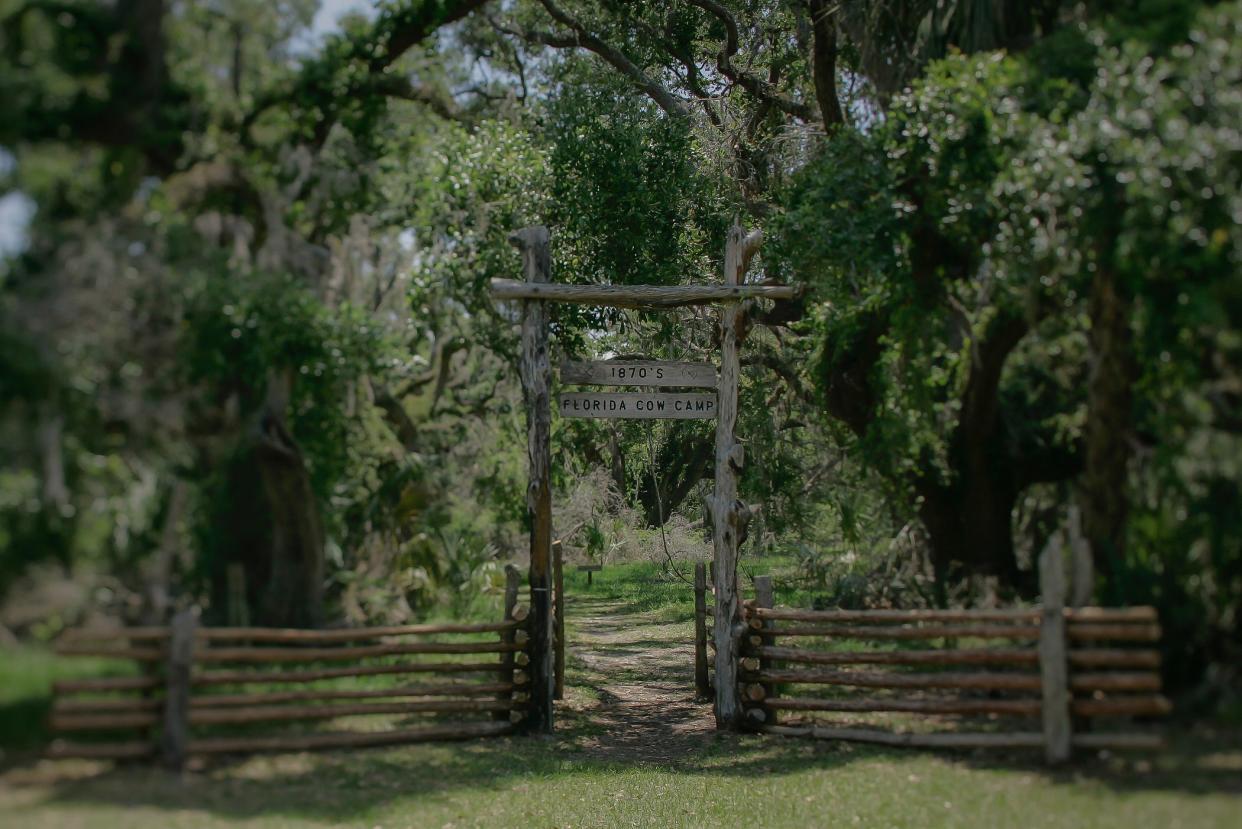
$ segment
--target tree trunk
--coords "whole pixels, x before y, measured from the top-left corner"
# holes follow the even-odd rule
[[[1091,329],[1090,334],[1091,360],[1085,440],[1085,466],[1082,482],[1081,500],[1083,529],[1092,549],[1097,571],[1106,578],[1124,561],[1126,520],[1128,511],[1127,476],[1130,448],[1134,371],[1129,322],[1129,302],[1121,293],[1115,273],[1105,262],[1101,262],[1093,281],[1090,302]]]
[[[830,132],[835,127],[844,123],[844,116],[837,92],[836,81],[836,68],[838,48],[837,23],[834,17],[839,11],[839,4],[832,4],[825,0],[810,0],[809,5],[813,32],[812,65],[817,101],[825,129]]]
[[[313,627],[321,624],[323,615],[324,539],[318,508],[302,453],[286,427],[285,419],[292,388],[292,372],[286,369],[269,375],[267,399],[258,419],[254,453],[270,518],[269,571],[258,609],[257,622],[263,625],[298,627]]]
[[[1033,573],[1024,573],[1018,568],[1012,536],[1012,515],[1018,492],[1013,482],[994,475],[979,477],[963,470],[962,479],[951,486],[924,484],[917,487],[920,497],[919,516],[928,534],[932,562],[938,582],[970,574],[990,574],[998,576],[1002,582],[1029,594],[1033,588]]]

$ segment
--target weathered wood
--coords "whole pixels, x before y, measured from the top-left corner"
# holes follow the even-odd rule
[[[963,689],[1031,691],[1040,689],[1040,676],[1031,673],[972,672],[968,673],[956,672],[903,673],[889,672],[837,671],[826,670],[809,671],[769,670],[748,675],[746,679],[769,683],[812,684],[883,688]]]
[[[445,623],[324,630],[247,627],[235,627],[197,628],[196,639],[214,641],[232,641],[322,643],[350,642],[409,635],[459,634],[498,632],[517,626],[515,622]],[[76,630],[67,631],[58,641],[58,646],[70,647],[90,642],[129,641],[166,641],[169,635],[169,627],[135,627],[106,631]],[[97,651],[113,655],[116,650]],[[157,658],[163,651],[153,651]]]
[[[433,696],[480,696],[492,694],[505,694],[500,699],[507,700],[514,686],[510,683],[495,682],[491,683],[456,683],[404,686],[385,689],[363,690],[309,689],[308,690],[235,694],[213,694],[192,696],[190,702],[191,711],[207,708],[216,708],[273,705],[292,702],[316,702]],[[51,709],[54,716],[66,716],[121,714],[147,714],[159,711],[163,704],[161,700],[127,698],[123,699],[66,700],[56,699]]]
[[[527,282],[504,279],[493,279],[491,283],[491,297],[501,301],[528,300],[637,309],[666,309],[690,305],[733,304],[749,299],[787,300],[796,298],[799,290],[793,286],[752,284],[739,286],[735,278],[724,285],[646,286],[543,284],[531,284],[529,277]],[[733,269],[736,274],[741,264],[741,257],[736,257]]]
[[[1066,618],[1071,624],[1084,623],[1129,623],[1143,623],[1147,621],[1154,623],[1159,620],[1156,609],[1145,603],[1128,608],[1066,608]]]
[[[762,619],[785,621],[826,622],[863,622],[867,623],[888,622],[912,623],[919,622],[1025,622],[1036,624],[1041,620],[1041,607],[1005,609],[921,609],[899,610],[878,609],[874,610],[807,610],[783,608],[756,608],[755,615]],[[1155,623],[1157,619],[1156,609],[1147,605],[1119,608],[1089,607],[1064,608],[1064,616],[1071,623]]]
[[[593,585],[593,573],[602,571],[602,565],[598,564],[585,564],[583,565],[578,565],[577,570],[580,572],[585,572],[587,575],[587,586],[589,587]]]
[[[350,689],[315,689],[237,694],[215,694],[197,695],[191,698],[191,709],[272,705],[293,702],[360,700],[393,698],[435,696],[454,697],[458,696],[471,697],[505,693],[513,690],[512,683],[501,682],[479,683],[454,683],[396,686],[391,688],[358,690]]]
[[[1137,695],[1097,699],[1077,699],[1072,702],[1071,709],[1075,715],[1093,717],[1126,716],[1164,716],[1172,712],[1172,703],[1162,695]]]
[[[651,360],[611,360],[591,362],[566,362],[561,364],[561,381],[566,384],[583,384],[624,386],[717,388],[717,370],[712,364]]]
[[[1039,748],[1043,743],[1042,734],[1033,732],[1003,733],[928,733],[888,732],[879,730],[814,726],[784,726],[777,725],[760,728],[765,733],[784,736],[794,736],[898,746],[937,748]]]
[[[780,710],[838,712],[896,712],[953,715],[991,715],[1034,716],[1039,714],[1041,706],[1039,699],[991,700],[983,699],[927,699],[859,698],[837,699],[791,698],[770,699],[766,704],[769,708]]]
[[[891,622],[904,623],[931,622],[1027,622],[1033,624],[1038,622],[1040,613],[1038,608],[1030,609],[901,610],[807,610],[784,608],[755,608],[754,616],[764,620],[808,622],[852,622],[875,623]]]
[[[565,616],[565,602],[563,568],[563,545],[559,539],[553,542],[554,594],[554,609],[555,617],[554,630],[555,652],[555,687],[554,698],[561,701],[564,696],[565,644],[564,620]]]
[[[155,698],[125,697],[108,699],[65,699],[57,698],[52,701],[51,714],[88,714],[160,712],[163,708],[163,701]]]
[[[493,286],[493,295],[499,298],[523,298],[522,323],[520,371],[527,416],[529,482],[527,492],[527,509],[530,533],[531,643],[531,706],[524,727],[532,732],[551,733],[553,726],[553,702],[555,690],[551,578],[552,517],[550,475],[550,372],[547,329],[548,313],[539,291],[550,289],[551,261],[549,234],[546,227],[529,227],[511,234],[509,241],[521,250],[525,283],[518,283],[529,293],[525,295],[502,297]]]
[[[655,419],[710,419],[716,416],[717,400],[715,394],[693,393],[603,392],[577,392],[560,394],[557,403],[560,416],[570,418],[650,420]]]
[[[1071,625],[1083,622],[1088,623],[1158,623],[1158,616],[1156,608],[1149,606],[1135,606],[1115,608],[1109,607],[1085,607],[1065,608],[1065,617]]]
[[[392,644],[329,648],[315,647],[223,647],[200,650],[196,661],[202,664],[230,662],[245,663],[280,663],[339,660],[353,660],[385,656],[425,654],[471,654],[512,652],[521,649],[520,645],[495,642],[419,642],[404,644]]]
[[[203,738],[191,741],[188,747],[190,755],[204,755],[269,751],[304,751],[320,749],[353,748],[421,742],[463,740],[511,733],[513,727],[507,722],[481,722],[464,724],[449,724],[378,732],[314,734],[292,736]]]
[[[1068,661],[1071,666],[1077,668],[1096,668],[1107,667],[1130,668],[1147,668],[1158,669],[1161,665],[1161,655],[1157,650],[1137,649],[1090,649],[1076,648],[1068,651]]]
[[[49,729],[54,732],[69,731],[83,731],[145,729],[160,724],[164,719],[159,711],[135,711],[133,712],[108,712],[97,714],[52,713],[48,720]],[[177,755],[164,752],[164,762],[169,768],[178,769]],[[166,728],[161,737],[161,746],[165,747],[168,741],[168,732]]]
[[[198,637],[212,642],[221,641],[237,641],[320,644],[364,641],[376,639],[415,635],[462,634],[501,632],[517,627],[517,622],[509,621],[474,623],[442,623],[329,630],[262,628],[204,628],[199,630]]]
[[[797,648],[762,646],[756,654],[777,661],[793,663],[841,665],[863,664],[922,665],[1002,665],[1025,666],[1038,664],[1038,650],[1027,648],[936,649],[921,650],[867,651],[825,651]],[[1159,668],[1161,662],[1159,652],[1151,650],[1103,649],[1073,649],[1067,654],[1070,665],[1077,668]]]
[[[1039,561],[1042,609],[1039,643],[1040,674],[1042,693],[1042,722],[1046,762],[1053,764],[1062,763],[1069,759],[1072,747],[1072,732],[1069,701],[1068,667],[1066,653],[1066,623],[1064,613],[1064,567],[1059,543],[1055,538],[1042,552]]]
[[[757,611],[761,609],[774,607],[774,587],[771,575],[761,575],[754,578],[755,599],[753,610]],[[759,620],[762,626],[761,631],[763,635],[763,645],[760,650],[773,645],[774,640],[770,633],[773,623],[769,621]],[[769,683],[763,686],[765,703],[771,709],[770,704],[777,696],[777,685]],[[770,660],[765,657],[760,657],[759,671],[769,670],[773,667]],[[769,723],[774,724],[779,720],[774,708],[764,720]]]
[[[706,598],[707,576],[705,563],[700,561],[695,563],[694,572],[695,632],[695,679],[696,697],[701,700],[707,699],[711,693],[709,683],[707,651],[707,615]]]
[[[1066,634],[1070,641],[1122,641],[1155,642],[1160,640],[1162,633],[1161,625],[1155,624],[1097,624],[1069,623]]]
[[[1159,750],[1165,746],[1165,741],[1162,736],[1155,734],[1129,733],[1097,733],[1073,735],[1072,741],[1074,748],[1091,749],[1130,750],[1150,751]]]
[[[428,700],[411,702],[304,705],[300,706],[281,705],[238,708],[204,708],[190,710],[190,723],[194,725],[210,725],[276,722],[385,714],[450,713],[483,713],[510,710],[522,704],[510,700],[462,699],[458,700]]]
[[[355,666],[337,668],[315,669],[292,671],[225,671],[217,670],[193,675],[191,680],[193,687],[204,687],[224,685],[295,683],[341,678],[426,673],[460,674],[465,673],[495,673],[497,664],[493,662],[481,663],[429,662],[392,665]]]
[[[54,740],[43,754],[49,759],[88,759],[111,760],[135,760],[149,758],[156,753],[156,744],[149,741],[136,741],[96,743],[79,743],[63,740]]]
[[[512,618],[516,607],[521,578],[518,568],[512,564],[506,564],[505,569],[506,583],[503,604],[503,618],[505,622],[517,624]],[[499,683],[509,686],[508,690],[498,691],[497,700],[506,702],[512,699],[512,693],[515,664],[515,652],[505,652],[501,656],[497,678]],[[511,629],[501,633],[501,642],[507,645],[515,644],[516,630]],[[509,721],[508,710],[499,710],[494,713],[494,719],[500,721]]]
[[[1074,673],[1069,676],[1069,687],[1076,691],[1161,691],[1161,678],[1158,673],[1150,672],[1137,673],[1103,672],[1101,673]]]
[[[194,655],[195,630],[198,622],[197,612],[193,609],[184,609],[176,614],[172,620],[168,659],[166,667],[163,724],[160,745],[163,762],[169,769],[180,770],[184,766],[189,735],[190,686]]]
[[[1031,666],[1038,664],[1038,653],[1033,649],[956,649],[873,651],[823,651],[795,648],[761,646],[756,655],[770,660],[791,663],[839,665],[866,664],[891,665],[998,665]]]
[[[715,717],[718,728],[737,729],[741,724],[741,713],[737,692],[738,637],[734,629],[741,621],[737,592],[737,560],[739,537],[736,511],[738,470],[728,462],[736,444],[735,431],[738,409],[738,377],[740,369],[738,328],[742,320],[738,302],[728,302],[720,309],[720,365],[716,438],[714,492],[709,504],[713,527],[713,549],[715,604],[713,636],[716,645],[715,664]],[[728,231],[724,261],[724,286],[729,292],[739,289],[745,261],[744,236],[741,228],[735,224]]]
[[[773,631],[775,636],[826,637],[855,639],[894,640],[915,640],[949,638],[995,638],[1037,641],[1040,629],[1034,625],[962,625],[901,626],[897,625],[883,626],[820,626],[777,628]]]

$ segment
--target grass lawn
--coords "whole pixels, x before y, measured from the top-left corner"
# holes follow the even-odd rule
[[[712,734],[689,755],[657,763],[599,751],[601,731],[592,686],[601,681],[586,664],[570,659],[567,700],[554,738],[509,738],[466,744],[232,758],[177,776],[143,765],[120,766],[86,761],[39,761],[36,756],[52,677],[116,671],[116,665],[55,659],[44,652],[27,650],[0,653],[0,739],[7,753],[0,763],[0,827],[133,827],[137,829],[173,827],[700,827],[948,826],[959,827],[1236,827],[1242,814],[1242,746],[1235,736],[1174,728],[1170,750],[1157,756],[1083,756],[1065,770],[1048,771],[1032,753],[979,752],[931,753],[751,736]],[[689,587],[679,582],[653,582],[650,565],[610,566],[596,576],[589,598],[618,606],[628,625],[688,634],[692,604]],[[570,596],[587,594],[583,576],[566,572]]]
[[[9,771],[0,790],[0,825],[7,827],[310,827],[321,826],[396,827],[829,826],[1236,827],[1241,808],[1242,753],[1193,744],[1153,762],[1090,759],[1062,772],[1048,773],[1032,761],[994,754],[937,755],[751,737],[723,737],[701,755],[667,767],[596,762],[578,756],[573,734],[548,741],[515,738],[458,746],[416,746],[386,750],[250,758],[180,778],[145,767],[108,771],[92,763],[60,763]]]

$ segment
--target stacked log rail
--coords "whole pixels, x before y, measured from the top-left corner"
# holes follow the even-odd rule
[[[354,747],[434,740],[456,740],[509,733],[528,705],[526,695],[529,636],[526,629],[527,607],[516,604],[516,581],[511,579],[505,618],[498,622],[412,625],[328,630],[260,628],[192,628],[192,666],[179,689],[172,661],[174,627],[129,628],[112,632],[72,631],[61,638],[56,649],[61,655],[107,657],[155,667],[143,675],[61,681],[55,684],[50,724],[52,732],[86,736],[74,741],[59,739],[49,748],[49,756],[121,759],[147,758],[176,745],[177,765],[184,755]],[[377,716],[399,717],[362,730],[340,732],[262,733],[265,728],[297,722],[313,728],[336,719]],[[130,731],[138,735],[121,741],[101,742],[99,736]],[[187,699],[186,705],[169,704],[172,699]],[[404,718],[433,718],[409,724]]]
[[[804,610],[762,607],[748,601],[743,608],[749,630],[744,636],[739,677],[747,724],[767,733],[905,745],[981,747],[1039,747],[1045,740],[1036,723],[1032,730],[995,730],[1008,721],[1037,720],[1041,714],[1040,608],[980,610]],[[1064,610],[1070,713],[1084,719],[1160,717],[1170,711],[1170,702],[1161,693],[1159,643],[1161,630],[1153,607],[1105,608],[1086,607]],[[916,716],[987,717],[988,730],[942,733],[898,732],[821,723],[808,717],[823,714],[902,714]],[[1094,731],[1072,736],[1076,748],[1139,748],[1160,745],[1153,734]]]

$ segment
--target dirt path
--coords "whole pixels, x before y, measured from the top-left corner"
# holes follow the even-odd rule
[[[623,605],[588,597],[571,597],[566,610],[574,634],[568,640],[568,659],[579,673],[578,682],[591,688],[598,697],[578,710],[603,732],[589,738],[583,746],[589,755],[621,761],[676,762],[700,748],[713,732],[710,705],[694,701],[693,649],[684,624],[660,624],[633,612],[625,612]]]

